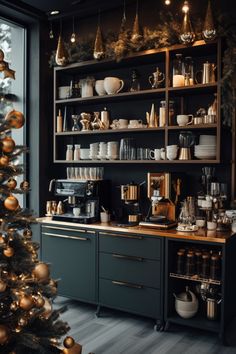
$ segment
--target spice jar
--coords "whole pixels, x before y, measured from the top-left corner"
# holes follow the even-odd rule
[[[209,277],[209,273],[210,265],[209,263],[210,257],[208,253],[204,253],[203,255],[202,253],[202,272],[201,274],[203,278],[207,278]]]
[[[190,250],[187,254],[185,271],[185,274],[190,276],[195,274],[195,256],[193,252],[191,251]]]
[[[73,145],[67,145],[66,156],[66,161],[72,161],[73,159]]]
[[[177,271],[176,269],[177,274],[184,274],[184,266],[185,256],[185,252],[183,250],[179,250],[177,253]]]
[[[220,266],[221,261],[220,256],[216,254],[212,254],[210,261],[210,278],[213,280],[219,280],[220,278],[221,267]]]

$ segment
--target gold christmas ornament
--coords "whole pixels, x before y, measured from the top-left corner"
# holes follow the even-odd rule
[[[3,345],[7,343],[9,339],[9,330],[7,326],[1,324],[0,327],[0,345]]]
[[[11,110],[5,117],[5,119],[8,123],[11,129],[12,128],[18,129],[20,128],[24,125],[25,121],[25,117],[24,117],[23,113],[20,112],[15,110]]]
[[[57,65],[62,66],[64,66],[68,64],[69,58],[68,53],[65,47],[64,42],[61,36],[62,35],[59,35],[57,47],[55,59]]]
[[[6,137],[1,140],[2,146],[2,151],[5,153],[12,153],[15,147],[15,141],[10,137]]]
[[[4,244],[5,242],[5,235],[0,234],[0,244]]]
[[[209,0],[208,3],[205,19],[202,32],[203,39],[206,41],[210,41],[215,39],[217,34],[217,32],[216,28],[214,24],[212,10],[211,5],[211,1]]]
[[[4,53],[0,48],[0,72],[4,71],[4,79],[6,78],[10,78],[15,79],[15,71],[11,69],[9,69],[9,65],[8,63],[4,61]]]
[[[98,25],[96,35],[94,47],[93,56],[95,59],[100,60],[104,58],[105,56],[103,41],[102,36],[101,29],[100,25]]]
[[[27,295],[25,295],[21,297],[19,301],[19,307],[24,310],[29,311],[34,305],[34,301],[32,297],[33,296]]]
[[[180,40],[182,43],[187,45],[192,43],[193,42],[195,38],[195,34],[193,30],[190,18],[189,12],[189,8],[188,1],[185,1],[184,4],[183,8],[184,16],[182,25],[181,30],[180,37],[179,35]]]
[[[75,344],[72,348],[68,349],[67,348],[63,349],[62,353],[65,354],[81,354],[82,352],[82,346],[80,344],[76,343]]]
[[[12,196],[7,197],[4,201],[4,206],[7,210],[11,211],[15,211],[19,206],[19,203],[16,197]]]
[[[50,271],[48,265],[44,263],[40,263],[36,265],[33,271],[33,276],[37,278],[39,280],[46,281],[48,280],[50,275]]]
[[[44,298],[41,296],[35,296],[34,298],[35,306],[38,308],[40,308],[44,306],[45,302]]]
[[[8,246],[6,249],[4,249],[3,253],[5,256],[9,258],[13,256],[14,254],[14,249],[13,248]]]
[[[13,190],[14,189],[15,189],[17,185],[17,181],[15,179],[11,178],[7,181],[7,186],[8,188]]]
[[[70,336],[68,336],[64,339],[63,343],[64,347],[68,349],[69,349],[73,347],[75,343],[74,339]]]
[[[9,163],[9,157],[4,155],[0,157],[0,166],[3,166],[4,167],[8,165]]]
[[[25,180],[21,182],[20,187],[23,191],[27,191],[29,189],[30,185],[28,181]]]
[[[0,280],[0,293],[4,292],[6,289],[7,285],[1,278]]]

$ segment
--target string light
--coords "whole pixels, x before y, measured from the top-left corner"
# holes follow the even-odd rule
[[[75,31],[74,24],[74,15],[73,17],[73,27],[72,34],[70,39],[71,43],[75,43],[76,39]]]
[[[189,12],[189,5],[188,1],[184,1],[184,6],[183,4],[182,10],[185,14]]]
[[[169,0],[165,0],[165,5],[170,5],[171,3],[171,1]]]
[[[54,38],[53,28],[52,27],[52,22],[50,22],[50,29],[49,34],[49,38],[52,39]]]

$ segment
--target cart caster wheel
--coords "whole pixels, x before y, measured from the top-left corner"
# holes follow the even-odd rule
[[[101,310],[100,306],[97,306],[97,309],[95,313],[95,317],[98,318],[100,317],[100,308]]]
[[[162,331],[163,329],[163,323],[161,321],[157,321],[155,325],[154,326],[154,330],[157,331]]]
[[[164,331],[168,331],[170,326],[170,323],[168,322],[166,322],[164,327]]]

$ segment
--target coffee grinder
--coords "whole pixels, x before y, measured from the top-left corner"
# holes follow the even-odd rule
[[[139,225],[147,227],[151,227],[163,229],[167,229],[173,227],[177,225],[176,220],[176,206],[178,203],[178,199],[180,195],[182,180],[177,177],[171,179],[170,173],[148,173],[147,177],[148,185],[148,197],[150,200],[150,206],[145,221],[141,221]],[[174,200],[174,202],[170,199],[171,197],[171,193]]]
[[[137,183],[132,182],[128,184],[120,186],[121,190],[121,200],[124,201],[123,212],[123,216],[121,220],[119,221],[119,225],[125,226],[125,225],[129,226],[133,226],[138,225],[141,215],[139,202],[140,196],[140,186],[145,183],[145,181],[140,184],[135,184]]]

